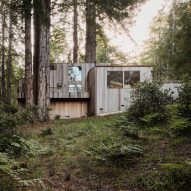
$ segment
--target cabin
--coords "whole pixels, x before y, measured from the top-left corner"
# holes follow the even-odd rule
[[[148,81],[152,81],[152,67],[143,66],[137,65],[124,66],[101,64],[96,64],[84,63],[82,64],[51,64],[50,69],[50,116],[53,120],[57,115],[64,119],[67,118],[78,118],[90,116],[100,116],[123,112],[129,107],[131,100],[130,96],[135,84],[138,82]],[[19,104],[23,104],[25,99],[24,88],[24,79],[19,81],[18,88],[18,100]]]

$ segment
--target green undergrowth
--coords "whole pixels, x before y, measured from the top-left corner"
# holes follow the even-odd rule
[[[149,128],[144,124],[141,126],[126,121],[126,114],[122,114],[104,117],[93,117],[81,119],[63,120],[56,120],[49,124],[39,124],[31,126],[27,132],[23,131],[22,138],[16,135],[12,145],[14,149],[6,153],[1,153],[0,158],[0,169],[7,169],[6,176],[1,177],[4,183],[5,191],[6,189],[10,175],[14,181],[16,176],[16,182],[11,183],[13,190],[18,190],[18,184],[20,190],[72,190],[108,190],[112,191],[117,190],[127,190],[148,191],[152,190],[171,191],[181,191],[188,188],[190,178],[191,144],[190,137],[182,134],[175,133],[173,125],[178,118],[170,118],[173,120],[167,123],[153,124]]]

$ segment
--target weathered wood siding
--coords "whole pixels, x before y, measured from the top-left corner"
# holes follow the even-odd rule
[[[51,110],[50,111],[50,115],[51,119],[53,119],[57,116],[59,116],[63,119],[70,118],[76,118],[87,117],[88,107],[88,102],[86,101],[59,101],[57,102],[51,102],[50,105]]]
[[[51,70],[50,73],[50,98],[90,98],[90,94],[88,80],[88,72],[96,65],[92,64],[59,64],[55,65],[57,66],[56,70]],[[82,85],[81,92],[77,94],[78,93],[72,93],[74,94],[69,93],[68,78],[69,78],[68,73],[68,68],[73,66],[81,66],[82,70]]]
[[[89,83],[88,78],[89,80],[89,71],[96,65],[94,64],[82,63],[84,64],[55,64],[55,68],[54,71],[51,67],[50,74],[50,98],[55,98],[59,99],[64,98],[81,98],[83,99],[90,98],[90,94]],[[81,92],[79,93],[74,92],[73,94],[69,93],[69,85],[68,78],[69,80],[68,72],[68,68],[73,66],[81,66],[82,70],[82,80],[81,84],[82,84]],[[18,90],[18,98],[25,98],[24,89],[24,79],[20,80],[19,79]]]
[[[97,87],[96,89],[97,85],[96,87],[97,81],[96,82],[97,77],[96,79],[97,74],[97,70],[95,66],[91,71],[90,69],[89,76],[89,86],[91,93],[91,101],[88,108],[88,114],[94,116],[92,115],[96,115],[96,109],[97,97],[96,99],[97,91]]]
[[[128,66],[105,66],[90,64],[57,64],[55,70],[50,70],[50,88],[51,108],[50,115],[52,119],[58,115],[62,118],[74,118],[85,117],[91,115],[104,115],[121,112],[125,111],[129,106],[131,102],[131,98],[130,96],[133,89],[129,86],[124,86],[120,89],[107,88],[107,71],[122,71],[124,79],[124,71],[140,71],[140,81],[152,81],[152,67]],[[69,80],[68,67],[72,66],[81,66],[82,70],[82,79],[81,83],[82,87],[80,94],[77,92],[69,92]],[[24,98],[24,94],[22,93],[23,85],[24,80],[19,82],[19,98]]]

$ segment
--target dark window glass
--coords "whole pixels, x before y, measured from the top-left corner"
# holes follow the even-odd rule
[[[125,88],[133,86],[137,83],[140,82],[140,71],[125,71],[124,77],[125,79],[124,80]]]
[[[50,70],[57,70],[57,66],[52,64],[50,64]]]
[[[109,88],[113,88],[118,89],[123,88],[123,72],[121,71],[108,71],[107,74],[107,87]]]

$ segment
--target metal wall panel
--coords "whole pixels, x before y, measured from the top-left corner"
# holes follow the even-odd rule
[[[96,99],[94,102],[96,105],[96,109],[95,114],[98,115],[108,114],[118,112],[122,112],[126,110],[129,106],[131,102],[131,91],[134,89],[132,88],[113,89],[107,87],[107,72],[110,71],[123,71],[121,72],[128,71],[140,71],[140,81],[152,81],[152,68],[150,67],[139,67],[119,66],[115,67],[111,66],[106,66],[102,67],[100,66],[96,68],[97,70],[95,87],[96,91]]]

